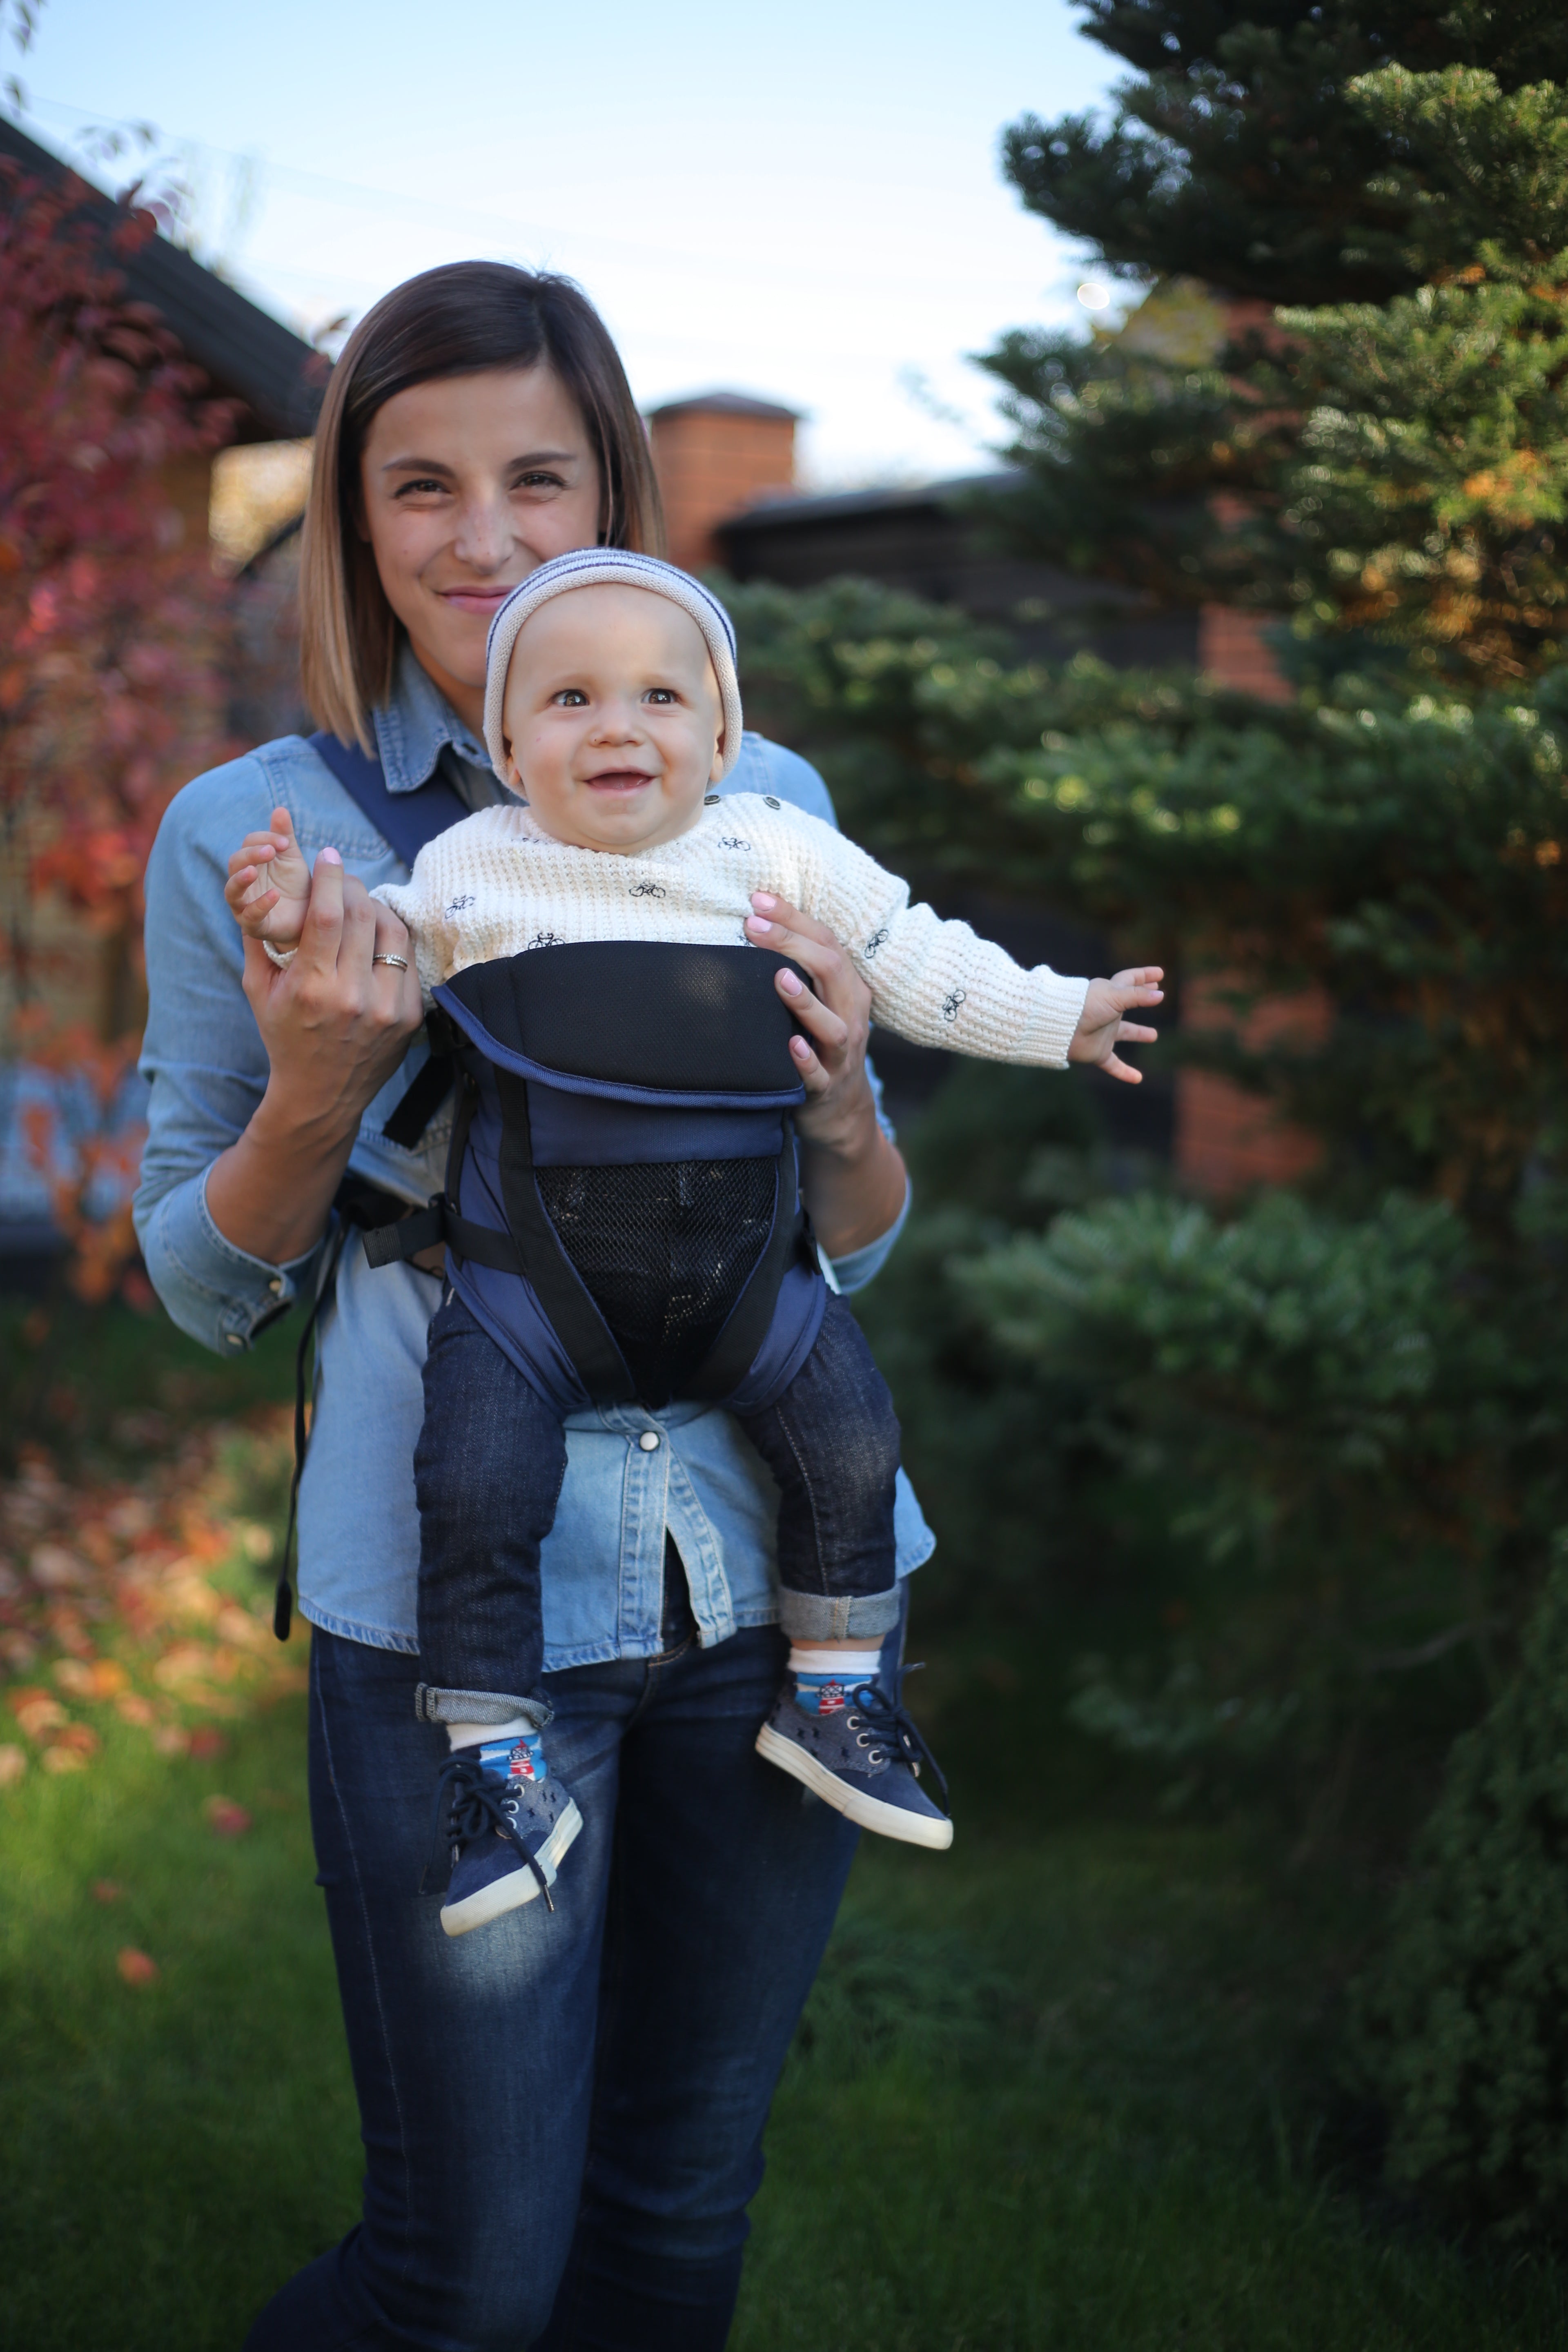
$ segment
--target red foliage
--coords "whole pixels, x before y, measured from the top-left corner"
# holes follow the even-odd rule
[[[106,224],[104,201],[72,176],[47,185],[0,159],[0,886],[5,900],[0,954],[12,1054],[86,1077],[105,1111],[105,1133],[79,1152],[79,1174],[55,1187],[55,1216],[74,1245],[76,1286],[94,1297],[114,1287],[132,1245],[128,1213],[95,1219],[87,1204],[139,1140],[110,1133],[107,1113],[132,1055],[132,1041],[102,1042],[136,1015],[142,871],[163,806],[186,778],[226,755],[224,679],[229,646],[226,592],[211,567],[203,509],[206,455],[233,434],[233,404],[207,398],[205,381],[153,311],[125,300],[112,255],[132,253],[156,232],[153,211],[121,204]],[[60,1016],[59,991],[79,999],[84,959],[111,969],[110,946],[132,987],[102,991],[97,1029]],[[75,943],[41,950],[37,901],[45,890],[64,898],[78,918]],[[52,1136],[24,1137],[36,1166],[53,1165]]]
[[[105,246],[129,253],[155,233],[151,212],[123,208],[106,239],[101,200],[72,176],[47,186],[0,160],[0,810],[13,862],[10,976],[19,996],[32,992],[28,929],[15,903],[50,885],[64,890],[95,929],[108,929],[137,914],[141,877],[161,811],[182,781],[224,751],[221,657],[226,604],[198,519],[187,523],[177,502],[181,460],[195,493],[200,459],[233,432],[232,405],[205,397],[205,381],[151,310],[127,301]]]

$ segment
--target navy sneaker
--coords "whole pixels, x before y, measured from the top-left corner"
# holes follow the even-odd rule
[[[839,1688],[831,1685],[824,1691],[822,1713],[801,1706],[790,1675],[756,1738],[756,1751],[859,1826],[896,1840],[943,1851],[952,1841],[952,1822],[919,1784],[920,1762],[929,1762],[939,1782],[942,1778],[922,1738],[899,1701],[889,1697],[879,1681]]]
[[[448,1937],[460,1936],[542,1895],[552,1911],[550,1892],[561,1861],[583,1825],[581,1813],[568,1792],[550,1773],[537,1774],[529,1742],[520,1739],[507,1748],[469,1747],[455,1752],[442,1770],[436,1798],[436,1833],[450,1847],[451,1875],[439,1922]]]

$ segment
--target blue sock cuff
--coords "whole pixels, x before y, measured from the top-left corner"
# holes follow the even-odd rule
[[[839,1711],[847,1702],[854,1691],[864,1684],[865,1676],[851,1678],[835,1672],[796,1670],[795,1674],[796,1699],[809,1712],[827,1713]]]

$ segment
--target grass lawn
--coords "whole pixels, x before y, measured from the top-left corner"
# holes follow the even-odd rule
[[[1321,1995],[1363,1929],[1355,1892],[1280,1871],[1255,1832],[1162,1823],[1088,1745],[1056,1728],[1058,1694],[973,1636],[936,1651],[926,1717],[953,1780],[961,1834],[945,1859],[866,1843],[837,1938],[775,2105],[735,2352],[773,2352],[851,2338],[861,2352],[1517,2352],[1568,2341],[1568,2295],[1551,2264],[1464,2257],[1367,2196],[1332,2160],[1331,2029]],[[0,2344],[37,2352],[228,2352],[270,2287],[340,2234],[355,2215],[360,2150],[305,1814],[302,1700],[294,1693],[227,1718],[221,1755],[167,1754],[106,1708],[89,1769],[27,1774],[0,1794],[0,2023],[5,2051],[0,2137]],[[140,1376],[152,1402],[191,1370],[162,1339]],[[216,1828],[221,1799],[251,1817],[240,1835]],[[158,1973],[126,1982],[126,1952],[145,1954]]]

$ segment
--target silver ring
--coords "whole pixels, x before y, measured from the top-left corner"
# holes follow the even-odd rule
[[[396,954],[378,951],[373,954],[373,963],[384,964],[405,971],[409,968],[407,959]]]

